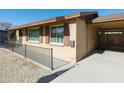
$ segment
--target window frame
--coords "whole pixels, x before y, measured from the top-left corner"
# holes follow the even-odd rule
[[[60,24],[58,25],[54,25],[50,26],[50,44],[53,45],[64,46],[64,31],[63,32],[63,43],[53,42],[52,41],[52,37],[51,39],[52,34],[51,36],[52,32],[52,28],[54,28],[55,26],[55,28],[59,27],[63,27],[64,30],[64,28],[64,24]]]
[[[33,43],[40,43],[40,28],[39,27],[35,27],[33,28],[29,28],[28,31],[28,42]],[[31,40],[29,39],[30,37],[29,38],[30,30],[33,30],[31,29],[38,30],[39,30],[39,39],[37,40]]]

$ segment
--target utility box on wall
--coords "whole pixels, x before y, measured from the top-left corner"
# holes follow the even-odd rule
[[[75,41],[73,40],[71,42],[70,40],[70,45],[73,49],[75,46]]]

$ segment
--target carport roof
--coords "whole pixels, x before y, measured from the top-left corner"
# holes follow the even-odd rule
[[[35,26],[46,24],[55,22],[62,21],[75,18],[88,16],[89,15],[98,15],[97,12],[80,12],[78,13],[64,16],[60,16],[48,19],[44,20],[42,20],[30,23],[18,26],[13,27],[8,30],[11,30],[23,28]]]
[[[124,21],[124,14],[116,14],[112,15],[102,16],[96,18],[92,20],[92,23],[103,23],[107,22],[120,21]]]

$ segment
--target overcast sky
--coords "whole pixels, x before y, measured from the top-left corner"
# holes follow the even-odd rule
[[[57,16],[61,16],[70,14],[79,12],[88,11],[97,11],[100,17],[101,16],[113,14],[124,13],[124,10],[123,9],[117,10],[108,10],[110,9],[106,10],[99,9],[93,10],[95,9],[91,10],[93,9],[60,9],[62,10],[58,9],[38,9],[40,10],[36,9],[32,10],[33,9],[20,9],[22,10],[15,9],[17,10],[10,9],[4,10],[0,9],[0,22],[9,22],[13,24],[14,25],[19,25],[24,24],[30,22],[41,20]]]

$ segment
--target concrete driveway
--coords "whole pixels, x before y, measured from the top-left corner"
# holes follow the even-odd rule
[[[72,83],[76,82],[78,83],[78,82],[82,83],[80,82],[89,83],[114,83],[118,82],[119,84],[119,82],[124,83],[124,53],[111,51],[104,51],[104,52],[100,54],[101,53],[96,53],[85,59],[80,61],[76,66],[62,74],[52,81],[52,82],[57,83],[61,82],[63,83],[74,82]]]

